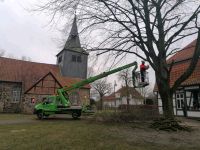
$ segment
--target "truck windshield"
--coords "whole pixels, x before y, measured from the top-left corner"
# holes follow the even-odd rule
[[[53,99],[52,98],[48,98],[44,100],[43,103],[48,104],[53,102]]]

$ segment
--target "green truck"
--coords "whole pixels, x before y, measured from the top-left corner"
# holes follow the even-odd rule
[[[106,72],[104,72],[96,76],[86,79],[74,84],[69,87],[65,87],[58,89],[57,90],[57,95],[50,96],[46,97],[44,101],[43,102],[36,105],[35,106],[34,110],[34,114],[36,114],[39,119],[42,119],[49,116],[49,115],[58,114],[71,114],[74,119],[79,118],[81,115],[81,113],[87,111],[86,106],[77,106],[73,105],[70,101],[69,92],[80,88],[99,79],[103,78],[109,75],[134,66],[133,73],[133,75],[137,68],[137,62],[133,62],[133,63],[128,64]],[[133,80],[135,79],[133,76]]]

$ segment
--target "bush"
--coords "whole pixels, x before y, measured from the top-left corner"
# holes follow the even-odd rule
[[[151,113],[142,111],[142,109],[134,109],[136,110],[126,111],[117,111],[111,110],[103,111],[96,113],[94,117],[96,121],[105,122],[127,122],[142,121],[146,121],[155,119],[159,116],[155,116],[157,117],[151,115]]]

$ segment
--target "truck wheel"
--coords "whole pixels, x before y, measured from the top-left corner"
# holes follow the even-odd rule
[[[73,119],[76,119],[81,116],[77,113],[79,112],[72,112],[72,115]]]
[[[38,119],[42,120],[44,117],[43,111],[42,113],[41,111],[37,113],[37,115]]]

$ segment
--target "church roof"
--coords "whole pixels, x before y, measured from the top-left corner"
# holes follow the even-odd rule
[[[12,59],[8,58],[0,57],[0,81],[17,82],[22,82],[24,86],[24,90],[26,91],[28,89],[33,85],[39,80],[43,77],[50,72],[53,74],[56,79],[61,85],[62,86],[70,86],[70,85],[80,81],[82,80],[79,78],[65,77],[61,75],[60,70],[58,65],[41,63],[32,62],[20,60]],[[89,84],[83,87],[86,88],[90,88]]]
[[[77,52],[87,54],[88,56],[88,53],[81,47],[81,43],[80,42],[78,30],[77,25],[76,16],[75,16],[73,21],[71,31],[70,30],[69,36],[65,44],[64,48],[61,52],[64,50],[68,50]]]

